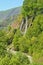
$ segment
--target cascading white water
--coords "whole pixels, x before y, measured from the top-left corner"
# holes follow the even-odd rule
[[[27,26],[28,26],[27,23],[28,21],[26,16],[26,20],[24,21],[24,19],[22,19],[22,22],[20,28],[21,33],[25,35],[27,30]],[[24,28],[24,31],[21,30]],[[24,23],[25,22],[25,23]]]

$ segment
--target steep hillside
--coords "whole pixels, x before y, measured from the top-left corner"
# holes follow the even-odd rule
[[[13,23],[11,22],[15,22],[14,21],[21,12],[21,7],[16,7],[18,8],[14,8],[4,11],[0,11],[0,27],[3,27],[8,26],[6,25]]]
[[[17,19],[16,20],[13,18],[13,20],[12,21],[13,13],[12,14],[9,14],[9,16],[6,17],[6,20],[5,19],[3,24],[4,24],[4,26],[6,26],[6,24],[4,24],[5,22],[7,22],[7,26],[9,22],[13,22],[15,20],[15,22],[13,23],[12,24],[10,23],[11,25],[7,27],[7,30],[5,29],[0,30],[0,65],[43,65],[43,1],[42,0],[24,0],[24,2],[23,2],[23,11],[22,11],[23,14],[21,14],[19,16],[17,16],[18,14],[15,17],[17,16]],[[22,34],[22,32],[25,32],[25,29],[26,29],[26,33],[24,33]],[[21,26],[20,24],[22,24]],[[11,17],[10,17],[11,16]],[[20,29],[21,28],[21,29]],[[25,34],[25,35],[24,34]],[[30,59],[29,59],[30,58]],[[8,60],[9,60],[9,61]]]

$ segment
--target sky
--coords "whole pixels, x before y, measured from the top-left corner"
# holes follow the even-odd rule
[[[22,6],[23,2],[23,0],[0,0],[0,11],[5,10],[12,8],[13,8],[17,7]]]

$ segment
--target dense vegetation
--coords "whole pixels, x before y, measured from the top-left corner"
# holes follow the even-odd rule
[[[17,29],[11,28],[10,25],[7,29],[6,31],[6,29],[0,30],[0,65],[43,65],[43,1],[41,0],[24,0],[22,10],[22,16],[24,17],[28,16],[29,17],[28,22],[31,22],[31,18],[32,20],[32,25],[30,27],[29,26],[25,35],[22,35],[20,29],[19,28]],[[27,56],[23,54],[25,53],[31,56],[32,56],[33,60],[33,63],[31,64]],[[16,54],[13,54],[8,51],[7,52],[7,48],[11,48],[9,50],[13,48],[14,51],[18,51],[17,52]],[[30,17],[31,16],[33,17]]]

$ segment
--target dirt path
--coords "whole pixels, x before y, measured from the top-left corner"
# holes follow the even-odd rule
[[[19,51],[15,51],[11,49],[9,51],[9,48],[7,48],[7,52],[11,52],[9,53],[14,54],[16,55],[18,52]],[[33,62],[32,57],[29,55],[25,53],[22,53],[27,56],[31,64]]]

